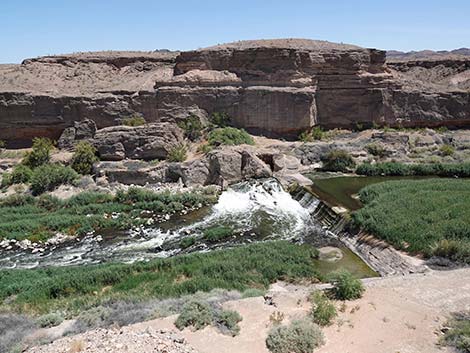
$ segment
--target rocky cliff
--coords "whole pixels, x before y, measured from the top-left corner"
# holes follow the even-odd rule
[[[284,137],[296,136],[299,132],[314,125],[321,125],[328,128],[378,124],[413,126],[459,126],[470,125],[470,61],[467,57],[410,60],[396,56],[387,63],[385,51],[320,41],[288,39],[282,40],[243,41],[187,52],[110,52],[82,53],[25,60],[21,65],[0,65],[0,139],[23,143],[38,135],[58,138],[64,129],[85,118],[95,121],[98,128],[119,125],[122,119],[137,114],[143,116],[148,122],[184,120],[190,113],[203,117],[213,112],[226,112],[231,116],[235,125],[263,134]]]

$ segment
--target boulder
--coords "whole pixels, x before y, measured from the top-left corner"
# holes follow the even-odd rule
[[[101,129],[96,132],[93,142],[99,153],[102,160],[121,160],[125,158],[146,160],[163,159],[167,157],[170,150],[184,141],[184,135],[182,129],[175,124],[163,122],[164,123],[154,123],[141,126],[132,127],[128,126],[118,126]]]
[[[300,169],[301,164],[300,160],[294,156],[283,154],[279,153],[281,154],[276,154],[272,156],[273,164],[273,172],[277,172],[281,170],[287,170],[291,171]]]
[[[58,140],[58,147],[61,149],[72,149],[74,146],[76,141],[83,140],[87,139],[88,140],[92,139],[97,129],[96,125],[94,121],[89,119],[82,119],[84,120],[74,122],[74,126],[64,129]]]

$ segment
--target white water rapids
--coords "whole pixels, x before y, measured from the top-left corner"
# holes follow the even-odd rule
[[[191,235],[197,242],[184,252],[207,251],[214,248],[270,239],[301,239],[315,229],[309,210],[293,199],[274,178],[265,180],[244,182],[234,185],[220,195],[219,199],[207,215],[189,225],[166,227],[166,231],[162,226],[133,230],[101,242],[91,237],[72,242],[52,250],[33,254],[29,251],[20,251],[0,252],[0,268],[28,268],[40,266],[61,266],[103,262],[108,261],[131,262],[175,255],[183,251],[179,245],[180,240]],[[204,230],[222,225],[233,230],[233,236],[217,244],[207,244],[204,240]]]

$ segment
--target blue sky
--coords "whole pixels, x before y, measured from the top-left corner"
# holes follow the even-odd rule
[[[20,62],[23,58],[80,51],[109,50],[152,50],[160,48],[188,50],[236,40],[283,37],[321,39],[383,49],[413,50],[430,49],[450,49],[470,46],[470,0],[324,0],[253,0],[209,1],[183,0],[176,1],[142,0],[0,0],[0,63]]]

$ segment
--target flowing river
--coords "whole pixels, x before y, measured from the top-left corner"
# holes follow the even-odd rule
[[[336,221],[326,212],[320,201],[309,193],[302,191],[293,196],[284,190],[277,180],[271,178],[262,180],[252,180],[234,185],[220,195],[218,202],[212,206],[152,227],[142,228],[125,231],[107,230],[95,235],[67,242],[57,247],[34,253],[29,250],[0,251],[0,268],[30,268],[50,266],[59,266],[93,264],[105,262],[122,262],[129,263],[157,258],[163,258],[198,251],[203,251],[262,241],[279,239],[311,243],[318,246],[330,244],[332,240],[328,237],[327,229],[331,229]],[[362,268],[364,264],[347,249],[342,248],[344,255],[342,261],[344,266],[351,267],[354,272],[368,271]],[[209,242],[204,235],[205,230],[217,228],[231,229],[231,235],[216,242]],[[188,237],[192,238],[190,245],[183,247],[181,241]],[[332,267],[331,263],[324,263],[325,268]]]

